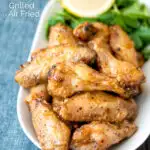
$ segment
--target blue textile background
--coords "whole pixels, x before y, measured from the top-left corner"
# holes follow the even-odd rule
[[[19,15],[20,11],[24,8],[20,8],[22,4],[17,9],[9,8],[11,2],[12,4],[10,7],[13,7],[13,4],[18,4],[19,2],[23,2],[31,4],[34,3],[34,8],[24,10],[27,12],[32,13],[40,12],[41,13],[43,9],[47,2],[47,0],[32,0],[34,1],[28,0],[1,0],[0,3],[0,150],[38,150],[28,139],[23,132],[20,126],[17,118],[16,107],[16,103],[19,86],[15,83],[14,78],[15,71],[16,71],[20,64],[26,61],[28,56],[29,52],[39,19],[38,15],[33,18],[31,16]],[[10,11],[14,11],[14,15],[9,15]],[[15,12],[18,12],[18,15],[15,15]]]
[[[20,126],[17,118],[16,107],[16,103],[18,90],[19,86],[15,83],[14,79],[14,75],[19,65],[26,61],[28,56],[29,52],[39,19],[39,16],[34,18],[30,16],[22,16],[19,14],[21,10],[24,10],[21,5],[15,9],[13,5],[21,2],[30,3],[34,3],[34,8],[30,8],[25,10],[26,12],[33,13],[37,12],[41,13],[43,9],[47,2],[47,0],[1,0],[0,5],[0,150],[38,150],[27,138],[23,132]],[[141,150],[148,150],[148,143],[141,147]],[[10,16],[10,12],[12,13]]]

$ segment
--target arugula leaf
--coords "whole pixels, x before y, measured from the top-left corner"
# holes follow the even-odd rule
[[[49,23],[47,21],[47,24],[45,26],[45,35],[47,41],[49,37]]]
[[[136,32],[139,37],[144,41],[147,43],[150,43],[150,27],[141,26]]]
[[[118,7],[126,7],[132,5],[134,3],[138,1],[136,0],[116,0],[116,3]]]
[[[122,14],[125,16],[131,17],[135,19],[138,18],[145,19],[143,18],[148,18],[149,16],[148,12],[145,6],[146,5],[139,5],[138,3],[134,3],[134,4],[121,10]]]
[[[143,42],[137,33],[132,33],[130,36],[131,38],[134,42],[135,48],[138,49],[142,48],[143,46]]]
[[[49,26],[52,26],[58,23],[63,23],[64,24],[65,23],[65,19],[63,17],[59,16],[55,17],[52,17],[51,20],[50,18],[48,22]]]
[[[128,16],[122,16],[123,19],[125,24],[129,27],[132,28],[136,29],[140,27],[140,23],[138,19],[132,18]]]
[[[113,24],[116,24],[122,27],[126,32],[130,32],[131,31],[130,27],[129,29],[125,22],[123,17],[121,16],[123,15],[118,15],[120,14],[116,15],[116,16],[113,21]]]
[[[146,60],[150,59],[150,46],[149,46],[145,48],[142,52],[143,55]]]
[[[106,24],[107,24],[111,25],[112,23],[112,22],[116,16],[116,14],[114,12],[110,11],[109,11],[105,13],[101,15],[100,14],[97,18],[99,22],[100,21]]]

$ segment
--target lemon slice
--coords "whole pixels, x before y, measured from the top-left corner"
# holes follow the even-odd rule
[[[113,4],[115,0],[61,0],[62,7],[66,9],[67,11],[76,16],[81,17],[96,17],[98,15],[103,13],[109,9]]]

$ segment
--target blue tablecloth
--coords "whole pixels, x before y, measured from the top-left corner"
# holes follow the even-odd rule
[[[14,76],[15,72],[21,63],[25,62],[27,59],[32,42],[36,29],[39,19],[39,15],[42,11],[44,7],[48,0],[32,0],[34,1],[28,0],[1,0],[0,3],[0,150],[38,150],[28,139],[23,132],[19,124],[17,117],[16,109],[17,95],[19,87],[14,80]],[[24,8],[25,3],[27,3],[29,8]],[[28,11],[28,15],[24,13]],[[32,17],[32,15],[36,15],[36,17]]]
[[[29,52],[39,19],[39,17],[44,7],[48,0],[1,0],[0,5],[0,150],[37,150],[37,149],[24,134],[19,124],[17,117],[16,109],[17,95],[19,87],[14,80],[14,76],[15,72],[19,66],[21,64],[26,61],[28,56]],[[149,145],[147,140],[147,143],[141,147],[141,150],[148,150]],[[25,7],[26,4],[26,9]]]

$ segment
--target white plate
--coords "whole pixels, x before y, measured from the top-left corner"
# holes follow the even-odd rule
[[[149,61],[144,65],[143,69],[145,73],[147,79],[145,84],[143,86],[143,92],[136,100],[139,108],[139,112],[138,116],[136,120],[136,124],[137,124],[139,129],[138,130],[132,137],[118,145],[113,148],[113,150],[134,150],[136,149],[146,140],[150,133],[150,125],[149,127],[150,121],[150,61]],[[17,105],[17,112],[19,121],[22,128],[24,132],[27,136],[36,146],[40,148],[40,146],[37,139],[32,125],[31,116],[27,106],[24,101],[25,97],[29,94],[28,90],[27,90],[23,88],[21,86],[18,94]],[[37,29],[33,43],[30,54],[34,49],[39,48],[46,47],[48,43],[47,42],[45,38],[45,30],[44,28],[46,23],[50,16],[54,15],[54,13],[61,9],[59,5],[55,0],[51,0],[46,6],[43,12]],[[30,55],[28,59],[29,61],[30,59]],[[150,1],[149,3],[145,0],[150,5]]]

